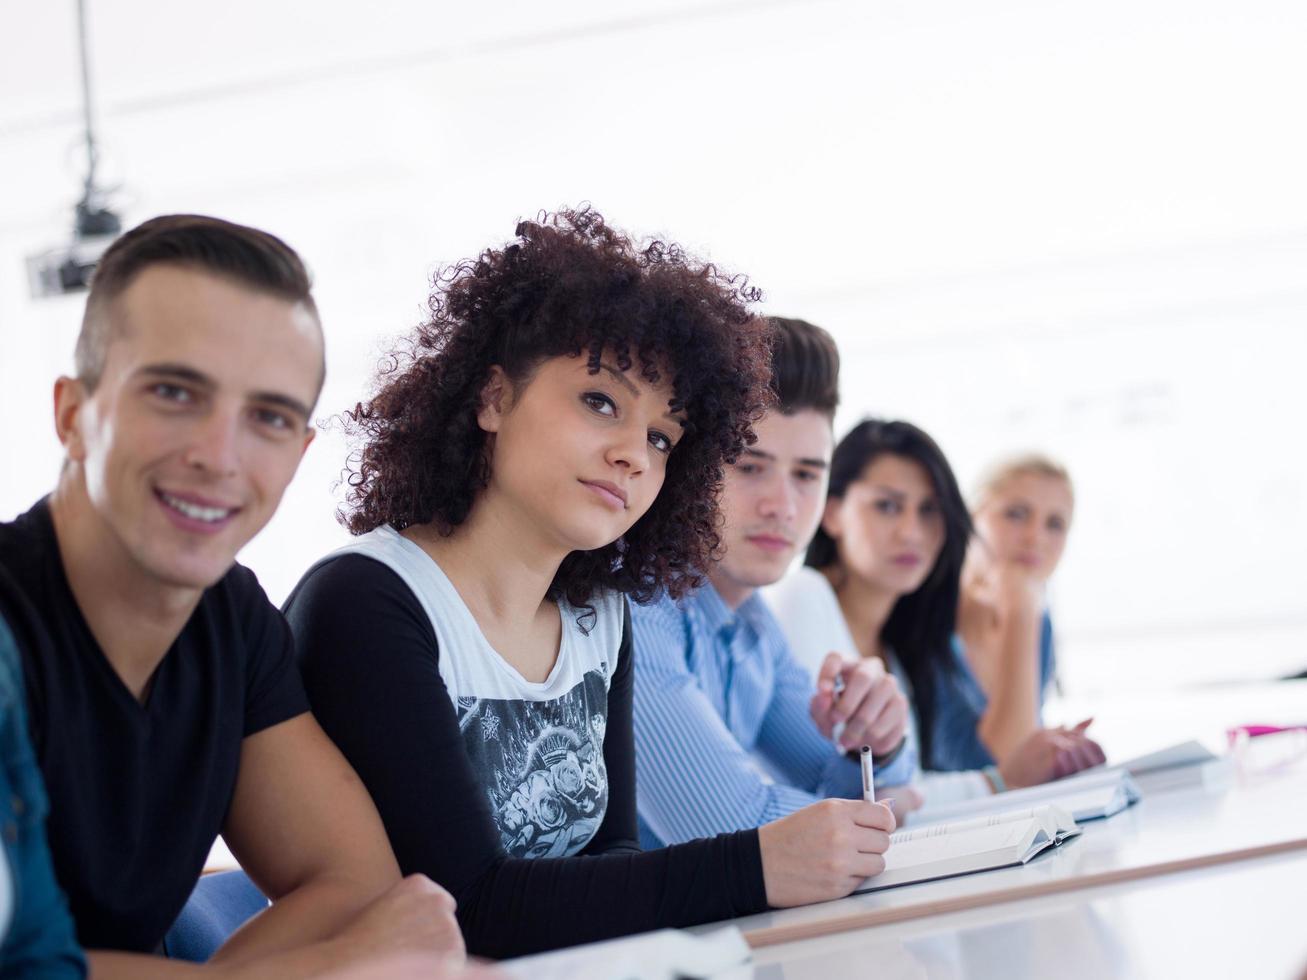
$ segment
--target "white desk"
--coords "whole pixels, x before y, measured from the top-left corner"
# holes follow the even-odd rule
[[[874,977],[878,980],[932,978],[1003,978],[1007,980],[1101,980],[1105,978],[1256,978],[1260,980],[1292,980],[1307,970],[1307,851],[1294,856],[1265,858],[1118,885],[999,905],[754,950],[754,980],[838,980],[845,977]]]
[[[853,896],[839,901],[734,919],[754,948],[987,906],[1062,894],[1201,867],[1213,867],[1273,854],[1288,856],[1307,855],[1307,759],[1301,758],[1271,774],[1243,773],[1223,764],[1204,767],[1207,784],[1147,795],[1141,803],[1107,820],[1086,822],[1083,836],[1022,866]]]

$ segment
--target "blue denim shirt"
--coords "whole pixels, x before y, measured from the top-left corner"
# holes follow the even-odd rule
[[[952,646],[954,670],[947,676],[937,681],[934,702],[934,716],[931,733],[930,759],[925,761],[924,768],[942,771],[972,770],[995,764],[995,760],[978,737],[978,725],[987,705],[988,699],[967,662],[960,638],[954,635]],[[1044,694],[1052,680],[1054,671],[1053,637],[1051,620],[1045,612],[1041,625],[1040,650],[1040,681],[1039,702],[1042,707]]]
[[[0,835],[3,839],[3,857],[9,868],[12,913],[6,931],[0,931],[0,975],[50,978],[85,977],[86,967],[66,904],[54,877],[44,831],[44,820],[48,805],[39,771],[27,734],[22,673],[15,644],[7,625],[0,618]]]

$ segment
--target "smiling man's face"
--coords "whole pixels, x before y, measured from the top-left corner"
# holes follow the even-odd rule
[[[726,472],[721,507],[725,521],[721,534],[725,553],[709,572],[710,580],[729,606],[738,608],[756,589],[779,581],[800,549],[805,548],[818,526],[825,500],[833,442],[831,419],[825,414],[811,408],[788,415],[773,410],[754,426],[757,439]]]
[[[63,479],[83,480],[88,513],[74,524],[80,533],[93,534],[105,572],[171,588],[205,589],[226,574],[239,550],[270,520],[312,436],[308,417],[321,382],[322,340],[315,314],[300,303],[256,291],[231,280],[183,266],[157,265],[145,268],[103,313],[115,319],[102,374],[91,392],[80,381],[62,379],[57,390],[56,415],[70,466]]]

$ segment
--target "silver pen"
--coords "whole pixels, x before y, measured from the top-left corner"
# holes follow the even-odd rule
[[[874,779],[874,770],[871,746],[863,745],[860,754],[863,795],[863,799],[867,802],[875,802]]]

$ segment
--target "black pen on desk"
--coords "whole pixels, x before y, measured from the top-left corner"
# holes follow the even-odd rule
[[[867,745],[862,745],[860,756],[863,793],[863,799],[867,802],[875,802],[873,757],[871,747]]]

